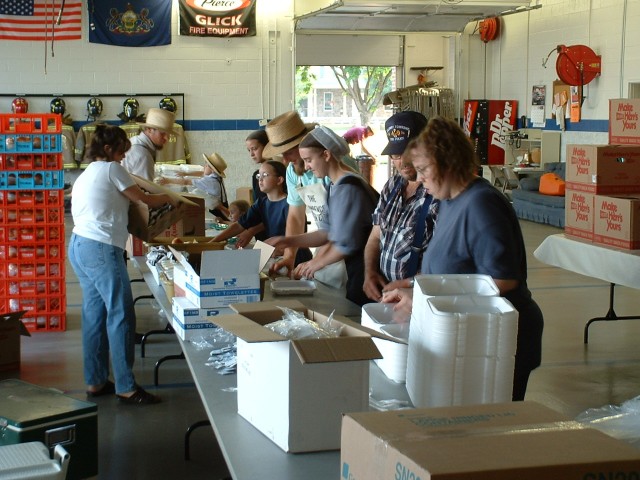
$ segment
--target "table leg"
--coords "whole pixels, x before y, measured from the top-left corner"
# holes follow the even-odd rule
[[[149,336],[155,334],[175,334],[175,331],[170,323],[167,323],[164,329],[152,330],[144,333],[140,342],[141,348],[141,358],[145,358],[145,348],[146,342]]]
[[[154,386],[158,386],[159,382],[158,380],[159,372],[159,368],[162,363],[168,360],[174,360],[185,359],[185,355],[182,351],[179,355],[168,355],[161,358],[157,361],[155,366],[154,369]]]
[[[184,445],[184,458],[186,461],[190,460],[190,437],[194,430],[201,427],[206,426],[211,426],[210,420],[202,420],[195,423],[188,427],[186,434],[185,432]]]
[[[640,319],[640,316],[617,316],[614,309],[614,300],[615,284],[610,282],[609,308],[605,316],[601,317],[595,317],[589,320],[586,324],[584,330],[584,344],[588,344],[588,332],[589,326],[593,323],[597,321],[608,321],[627,320],[631,320]]]

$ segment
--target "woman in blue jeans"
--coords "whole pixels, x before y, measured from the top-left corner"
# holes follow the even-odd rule
[[[72,191],[72,213],[74,226],[68,250],[69,260],[80,283],[82,291],[82,330],[84,373],[88,396],[93,397],[115,393],[122,403],[142,405],[160,402],[160,398],[147,392],[136,384],[133,373],[135,318],[132,293],[124,256],[124,250],[127,239],[128,209],[131,201],[142,202],[153,208],[161,207],[174,201],[170,196],[163,194],[148,194],[139,188],[133,179],[119,163],[131,145],[124,130],[115,126],[97,125],[88,154],[93,160],[75,182]],[[115,383],[109,380],[109,363],[110,359]]]

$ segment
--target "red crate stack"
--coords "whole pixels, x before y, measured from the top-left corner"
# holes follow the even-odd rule
[[[0,114],[0,312],[17,311],[27,311],[22,319],[29,332],[66,330],[65,245],[64,220],[64,183],[60,116],[53,114]]]

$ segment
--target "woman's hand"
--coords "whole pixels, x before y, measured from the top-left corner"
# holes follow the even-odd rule
[[[236,244],[238,248],[243,248],[247,246],[251,241],[253,237],[251,233],[246,230],[236,236],[237,239]]]

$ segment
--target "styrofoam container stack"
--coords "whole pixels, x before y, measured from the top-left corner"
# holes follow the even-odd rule
[[[407,356],[408,352],[409,322],[398,318],[391,304],[372,303],[363,305],[361,324],[395,339],[397,342],[374,337],[373,340],[383,357],[382,359],[376,359],[375,362],[388,378],[399,383],[404,383],[406,378]]]
[[[409,336],[406,382],[409,395],[415,407],[430,407],[511,401],[517,332],[517,312],[507,300],[497,296],[499,292],[491,277],[483,275],[424,275],[416,278],[413,295],[414,299]]]

